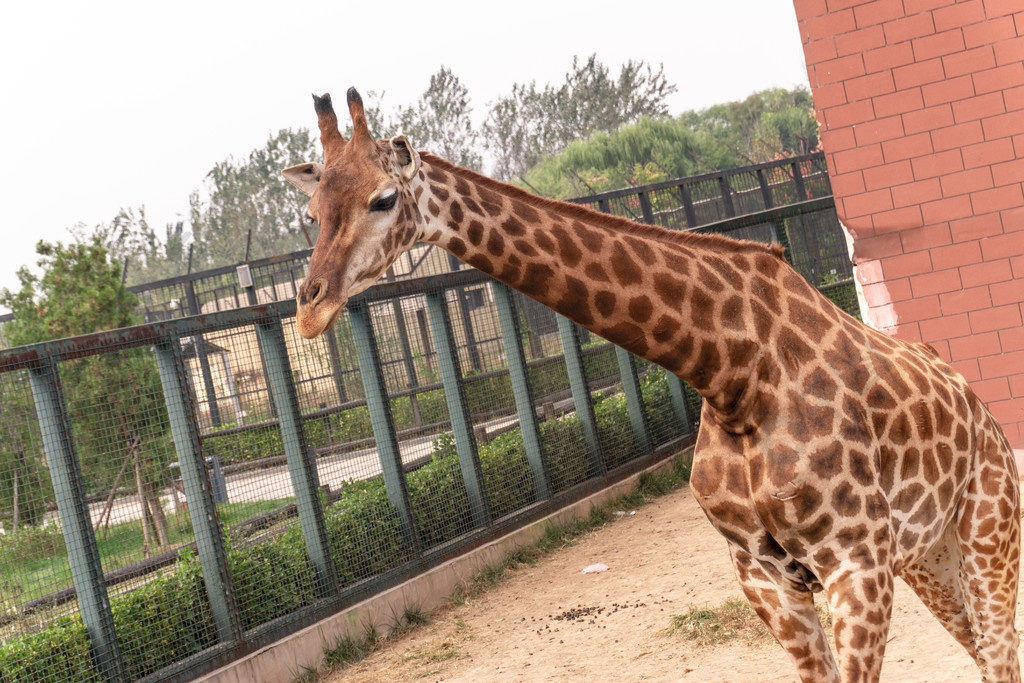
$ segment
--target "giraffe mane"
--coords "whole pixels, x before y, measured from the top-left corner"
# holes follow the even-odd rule
[[[586,206],[552,199],[531,193],[513,185],[502,182],[457,165],[430,153],[420,152],[423,161],[488,189],[524,203],[536,209],[645,238],[697,248],[729,253],[763,252],[784,261],[784,249],[778,244],[735,239],[717,234],[672,230],[659,226],[639,223],[625,218],[601,212]]]

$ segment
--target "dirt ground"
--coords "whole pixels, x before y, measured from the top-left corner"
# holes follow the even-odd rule
[[[508,580],[461,605],[445,608],[431,616],[431,621],[388,644],[368,658],[326,679],[331,682],[458,681],[784,681],[797,680],[789,658],[773,641],[750,645],[739,641],[697,649],[679,634],[669,634],[671,618],[692,608],[715,607],[742,595],[731,567],[725,542],[711,527],[686,487],[634,511],[626,510],[615,522],[578,540],[577,544],[547,556],[538,565],[516,569]],[[977,681],[981,677],[970,658],[939,625],[908,587],[899,581],[883,675],[885,681]],[[608,572],[585,574],[581,570],[597,562],[609,566]]]

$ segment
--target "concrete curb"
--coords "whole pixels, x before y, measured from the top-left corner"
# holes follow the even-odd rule
[[[389,633],[408,607],[427,612],[443,604],[460,584],[468,581],[485,569],[498,563],[516,549],[532,544],[542,537],[548,524],[560,524],[590,515],[591,509],[613,498],[631,492],[641,474],[660,470],[671,465],[670,457],[613,485],[541,519],[436,567],[423,574],[368,599],[197,679],[204,683],[278,683],[292,680],[308,668],[318,668],[324,663],[324,651],[333,648],[346,637],[358,640],[364,636],[368,627],[373,626],[382,635]]]

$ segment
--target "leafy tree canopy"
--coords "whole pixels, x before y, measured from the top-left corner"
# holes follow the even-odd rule
[[[818,146],[817,128],[808,91],[798,88],[793,90],[772,89],[753,94],[744,100],[715,106],[702,111],[688,111],[675,118],[643,118],[636,124],[623,126],[611,133],[601,132],[571,143],[561,153],[544,158],[523,176],[523,184],[544,195],[561,198],[591,194],[624,187],[752,164],[810,152]]]
[[[134,464],[136,482],[146,503],[144,515],[162,540],[166,535],[166,524],[153,492],[166,475],[171,450],[158,373],[151,353],[139,347],[61,363],[60,370],[77,450],[88,490],[93,491],[116,487],[128,465]],[[17,274],[22,285],[18,291],[0,290],[0,304],[11,309],[14,319],[5,324],[5,335],[12,344],[20,345],[128,326],[136,323],[137,298],[122,285],[120,264],[110,262],[100,234],[86,241],[67,245],[40,241],[37,246],[41,277],[22,267]],[[37,438],[31,438],[32,411],[30,393],[7,381],[0,386],[3,391],[4,431],[0,431],[0,462],[10,461],[25,482],[37,482],[46,464]],[[0,517],[10,508],[12,515],[33,523],[39,517],[22,510],[26,497],[19,501],[14,488],[0,481]],[[40,482],[33,500],[53,494]]]
[[[137,302],[136,297],[121,286],[121,265],[110,262],[100,235],[95,235],[86,242],[67,245],[40,241],[36,248],[42,275],[38,276],[25,267],[19,269],[18,276],[21,286],[18,291],[0,290],[0,304],[12,310],[13,320],[5,324],[4,332],[10,344],[14,346],[128,326],[137,322],[133,312]]]

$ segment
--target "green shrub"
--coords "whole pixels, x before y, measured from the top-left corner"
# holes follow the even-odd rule
[[[576,414],[546,421],[541,424],[541,436],[548,459],[547,468],[549,483],[552,493],[559,493],[587,479],[589,468],[585,442],[581,423]]]
[[[299,524],[293,524],[284,532],[267,541],[243,548],[228,548],[227,561],[237,605],[240,613],[243,629],[247,630],[312,603],[315,599],[315,571],[306,554]]]
[[[413,513],[424,549],[430,548],[450,540],[473,528],[470,506],[457,456],[434,458],[430,463],[407,475],[407,485]]]
[[[510,377],[507,373],[501,375],[481,379],[466,377],[465,390],[467,404],[470,408],[472,414],[481,414],[514,407],[514,397]]]
[[[223,465],[234,464],[253,461],[283,453],[283,442],[280,430],[276,425],[269,425],[248,431],[223,435],[214,434],[203,438],[202,444],[204,453],[207,457],[218,457]]]
[[[63,535],[58,526],[53,523],[45,526],[22,526],[4,534],[0,535],[0,567],[10,567],[14,565],[57,556],[66,553]]]
[[[59,618],[39,632],[15,637],[4,642],[0,648],[0,680],[4,683],[64,683],[68,681],[78,681],[101,680],[101,676],[92,663],[90,639],[79,614]]]
[[[484,483],[488,498],[492,518],[500,518],[533,503],[535,499],[532,470],[527,459],[521,431],[517,429],[500,435],[491,441],[479,447],[479,456]]]
[[[639,450],[631,425],[625,396],[621,394],[614,394],[596,402],[594,408],[599,440],[602,447],[606,469],[613,469],[636,456]]]
[[[344,443],[374,437],[368,408],[364,405],[331,416],[332,431],[336,443]]]
[[[674,412],[668,386],[668,374],[662,369],[652,369],[645,374],[641,381],[641,393],[651,435],[653,441],[656,445],[671,440],[682,433]]]
[[[111,600],[112,613],[126,672],[131,680],[140,678],[215,644],[216,635],[197,557],[190,553],[183,553],[182,559],[172,572],[149,581],[143,585]]]
[[[327,508],[325,515],[325,526],[340,586],[343,587],[399,566],[407,557],[398,513],[387,497],[382,480],[378,477],[372,480],[354,483],[347,486],[341,500]]]

